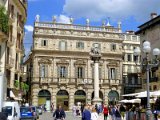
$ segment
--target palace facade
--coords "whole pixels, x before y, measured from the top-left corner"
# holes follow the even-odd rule
[[[31,85],[30,93],[29,94],[30,100],[29,102],[34,105],[39,105],[46,104],[47,110],[51,109],[50,108],[50,104],[52,103],[55,105],[62,104],[65,110],[71,110],[73,105],[78,102],[91,104],[94,96],[94,90],[93,86],[94,80],[93,76],[94,71],[93,67],[93,62],[90,57],[90,52],[92,47],[97,47],[100,49],[102,56],[100,60],[99,67],[99,83],[100,88],[99,91],[100,97],[104,103],[108,103],[113,104],[120,99],[122,92],[123,94],[122,67],[122,58],[123,54],[122,43],[123,42],[122,37],[121,25],[119,23],[117,28],[109,25],[109,22],[107,25],[103,24],[104,25],[98,27],[89,25],[89,19],[86,20],[86,25],[77,25],[73,24],[73,18],[70,19],[70,24],[57,23],[55,19],[51,22],[39,22],[39,16],[37,16],[34,24],[33,43],[32,51],[25,62],[27,75],[27,79]]]

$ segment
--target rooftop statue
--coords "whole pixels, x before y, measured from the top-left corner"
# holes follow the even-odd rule
[[[36,15],[35,20],[37,22],[39,22],[40,19],[40,15]]]

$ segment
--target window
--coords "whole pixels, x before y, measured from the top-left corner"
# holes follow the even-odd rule
[[[76,47],[76,48],[83,49],[84,49],[84,43],[82,42],[77,42]]]
[[[112,79],[116,79],[116,69],[114,68],[110,68],[109,74],[109,78]]]
[[[135,56],[134,54],[134,62],[138,61],[138,56]]]
[[[40,67],[40,77],[44,77],[43,78],[48,76],[48,65],[44,64],[41,64]]]
[[[47,46],[47,40],[42,40],[41,42],[41,46]]]
[[[100,49],[101,47],[99,43],[93,43],[93,47],[98,48]]]
[[[116,49],[116,45],[117,44],[113,43],[111,45],[111,51],[115,51]]]
[[[66,78],[67,76],[67,70],[66,66],[60,66],[59,69],[59,77],[62,78]]]
[[[132,55],[128,54],[127,59],[129,61],[131,61],[131,56]]]
[[[157,85],[154,85],[153,88],[153,90],[157,90]]]
[[[63,51],[65,51],[67,48],[67,42],[65,41],[60,41],[59,44],[59,49]]]
[[[84,76],[84,68],[82,67],[78,67],[77,70],[77,78],[83,78]]]

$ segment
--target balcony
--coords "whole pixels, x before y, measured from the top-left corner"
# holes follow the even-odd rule
[[[14,37],[12,36],[7,42],[7,46],[10,47],[12,47],[14,45],[15,41],[16,41]]]
[[[18,33],[22,33],[23,29],[23,25],[21,21],[18,21],[17,26],[17,31]]]
[[[153,77],[149,79],[149,80],[150,83],[154,82],[158,82],[159,80],[159,78],[157,77]],[[147,81],[148,80],[144,79],[144,83],[147,83]]]
[[[6,68],[9,69],[13,67],[14,67],[14,60],[10,55],[9,58],[6,63]]]
[[[12,25],[15,21],[15,14],[11,12],[9,15],[9,25]]]
[[[141,88],[142,86],[142,84],[133,84],[125,83],[124,85],[125,87],[134,88]]]

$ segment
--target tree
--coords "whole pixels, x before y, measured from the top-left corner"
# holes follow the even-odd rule
[[[8,21],[9,17],[8,19],[8,13],[7,15],[4,7],[0,5],[0,30],[6,34],[8,35],[8,27],[9,29],[8,25]]]

